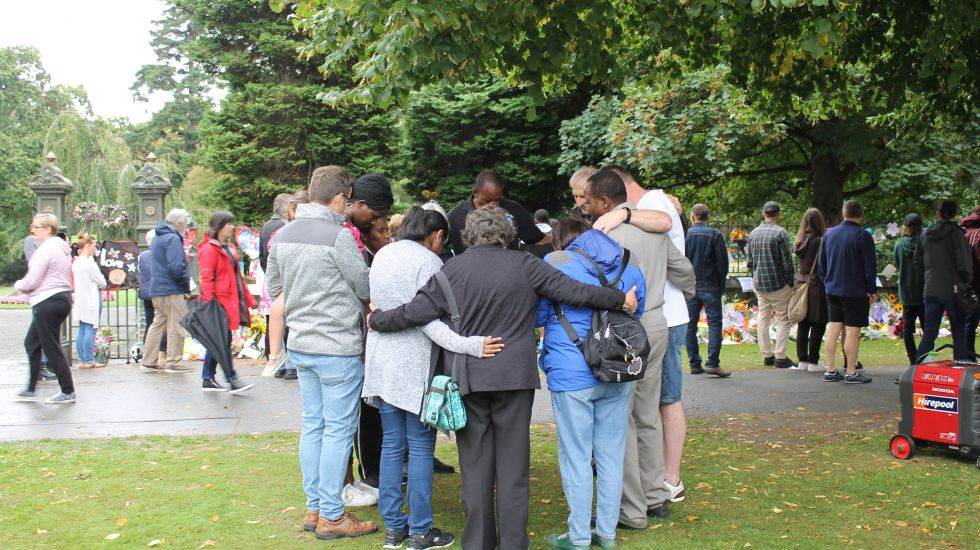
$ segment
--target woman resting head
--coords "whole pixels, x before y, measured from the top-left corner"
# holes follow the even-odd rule
[[[467,247],[488,246],[500,248],[507,248],[508,244],[516,237],[517,233],[513,221],[513,217],[505,209],[495,206],[484,206],[473,211],[467,215],[465,225],[462,234],[462,240]]]

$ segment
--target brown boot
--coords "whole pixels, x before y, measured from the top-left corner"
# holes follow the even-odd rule
[[[326,540],[349,537],[357,537],[377,532],[378,527],[374,521],[362,521],[345,511],[343,515],[336,521],[331,521],[324,517],[319,517],[315,533],[316,538]]]
[[[304,520],[303,527],[304,531],[314,531],[317,526],[319,518],[319,511],[307,511],[306,516]]]

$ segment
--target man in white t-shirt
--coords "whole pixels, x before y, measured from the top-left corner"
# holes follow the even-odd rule
[[[684,485],[680,477],[680,468],[686,431],[686,417],[681,399],[682,381],[681,349],[684,345],[689,318],[685,296],[680,290],[667,281],[663,310],[668,326],[668,345],[663,361],[660,406],[661,419],[663,427],[663,446],[665,469],[664,485],[669,493],[667,499],[671,502],[679,502],[685,499]],[[683,254],[685,250],[684,231],[680,216],[681,208],[678,200],[661,189],[645,190],[626,169],[616,164],[605,167],[617,172],[626,183],[628,200],[637,205],[638,210],[632,213],[630,223],[649,231],[644,225],[650,215],[668,216],[671,223],[666,232],[674,245]],[[625,221],[625,214],[613,211],[596,220],[594,228],[607,232]]]

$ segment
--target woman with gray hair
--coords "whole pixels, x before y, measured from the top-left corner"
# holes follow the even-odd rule
[[[637,308],[635,288],[628,293],[576,282],[536,257],[506,247],[517,233],[510,215],[502,207],[484,206],[468,214],[462,235],[468,250],[445,264],[441,271],[448,277],[462,318],[456,323],[461,336],[493,334],[508,344],[491,358],[461,357],[459,383],[469,423],[457,433],[462,482],[462,498],[467,517],[462,540],[463,548],[528,548],[527,526],[530,454],[529,429],[534,390],[540,388],[534,332],[536,306],[542,296],[564,304],[600,309]],[[436,280],[430,279],[411,302],[387,311],[376,310],[368,317],[369,327],[380,332],[394,332],[449,317],[448,302]]]

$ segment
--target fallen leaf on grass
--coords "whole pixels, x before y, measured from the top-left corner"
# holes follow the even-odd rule
[[[212,466],[208,465],[204,465],[199,468],[202,470],[206,470],[210,468]]]
[[[154,539],[149,542],[147,546],[150,547],[155,547],[160,546],[164,543],[164,539]]]
[[[938,506],[936,504],[936,503],[929,501],[927,501],[922,504],[923,509],[924,508],[929,508]]]
[[[908,527],[909,524],[907,522],[899,520],[900,521],[895,521],[895,523],[894,524],[899,527]]]
[[[693,515],[687,515],[686,518],[689,522],[697,521],[700,519],[699,516]]]
[[[749,488],[744,486],[737,489],[736,488],[736,493],[744,493],[749,491]]]
[[[219,521],[220,517],[219,515],[214,515],[209,518],[211,522],[215,522]]]
[[[282,509],[282,513],[286,513],[297,510],[296,509],[296,508],[292,506],[288,507],[283,510]]]
[[[951,530],[955,530],[957,526],[958,522],[958,521],[952,521],[950,522]]]
[[[539,502],[542,504],[549,504],[552,502],[551,499],[541,499]]]
[[[257,524],[261,522],[258,520],[246,520],[246,523],[249,524]]]
[[[39,535],[43,535],[48,533],[48,531],[43,529],[38,528],[37,527],[36,532]]]
[[[773,512],[777,514],[783,513],[783,510],[779,508],[773,506],[772,511]]]
[[[204,541],[199,547],[198,545],[198,550],[199,550],[206,547],[214,547],[217,545],[215,541],[209,539],[209,540]]]
[[[110,541],[114,540],[120,537],[120,533],[111,533],[105,537],[105,540]]]
[[[116,525],[121,527],[126,525],[128,520],[124,517],[119,518],[115,521]]]
[[[709,483],[705,482],[702,481],[697,484],[696,489],[702,490],[707,489],[711,489],[712,487]]]
[[[927,534],[931,531],[927,528],[922,528],[918,531],[922,534]]]

